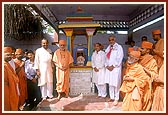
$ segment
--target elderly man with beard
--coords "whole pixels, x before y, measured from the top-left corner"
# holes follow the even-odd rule
[[[69,80],[70,68],[70,64],[72,64],[74,60],[73,59],[70,52],[66,49],[66,40],[59,40],[59,49],[58,49],[54,52],[53,61],[55,63],[56,67],[56,74],[57,80],[56,89],[58,93],[58,99],[59,101],[62,97],[66,96],[64,97],[68,97],[69,91]]]
[[[145,91],[143,102],[143,110],[145,111],[149,111],[151,107],[153,94],[152,85],[153,80],[156,75],[158,75],[158,69],[156,60],[154,59],[152,55],[150,55],[150,53],[152,49],[153,44],[152,43],[147,41],[143,41],[141,47],[140,51],[141,53],[141,57],[139,62],[143,67],[145,71],[149,77],[149,82],[148,80],[149,87],[146,88]]]
[[[124,97],[122,106],[122,110],[125,111],[142,111],[143,105],[142,107],[143,101],[144,91],[145,89],[148,84],[148,77],[143,68],[138,62],[140,57],[140,51],[131,51],[128,58],[128,62],[125,76],[123,78],[123,82],[121,88],[120,87],[121,94],[124,94]]]

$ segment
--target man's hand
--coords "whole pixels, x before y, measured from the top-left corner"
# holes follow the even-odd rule
[[[25,61],[22,61],[20,65],[20,67],[23,67],[25,63]]]
[[[63,66],[60,68],[62,71],[66,71],[68,68],[69,67]]]
[[[34,83],[36,83],[36,81],[37,83],[36,78],[32,78],[34,79],[30,80]]]
[[[126,76],[126,78],[125,76],[123,80],[126,81],[133,82],[134,80],[134,79],[128,76]]]
[[[39,79],[41,74],[38,68],[36,71],[38,77]]]
[[[106,68],[110,71],[112,71],[114,68],[113,64],[112,66],[107,66]]]
[[[95,67],[94,70],[96,72],[98,72],[100,70]]]

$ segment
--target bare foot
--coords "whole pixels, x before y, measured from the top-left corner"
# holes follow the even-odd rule
[[[58,95],[57,99],[60,100],[62,98],[61,93],[58,93]]]
[[[101,98],[101,96],[96,96],[96,98]]]
[[[114,106],[117,106],[118,105],[118,101],[116,99],[113,103]]]
[[[108,99],[107,102],[112,102],[113,100],[112,99]]]

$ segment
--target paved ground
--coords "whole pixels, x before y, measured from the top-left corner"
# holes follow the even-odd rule
[[[58,99],[56,98],[44,100],[38,104],[36,108],[33,109],[33,111],[54,111],[58,112],[65,111],[88,111],[92,112],[97,111],[105,111],[109,112],[116,111],[121,111],[121,108],[122,102],[120,101],[117,106],[113,106],[113,102],[109,102],[106,100],[110,98],[104,98],[106,99],[100,98],[96,98],[96,95],[92,95],[86,96],[81,95],[74,97],[62,98],[58,102]]]

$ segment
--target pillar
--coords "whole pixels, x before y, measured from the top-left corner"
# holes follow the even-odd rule
[[[66,35],[67,39],[67,48],[72,54],[71,42],[71,38],[73,34],[73,29],[63,29]]]
[[[95,28],[86,28],[86,32],[88,37],[88,59],[87,66],[91,66],[91,58],[93,49],[93,45],[92,38],[95,31]]]

